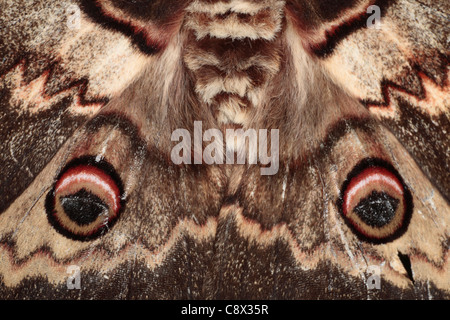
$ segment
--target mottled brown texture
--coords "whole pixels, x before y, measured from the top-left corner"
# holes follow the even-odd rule
[[[450,197],[450,178],[449,174],[450,170],[450,151],[447,144],[449,132],[447,131],[450,127],[450,118],[444,114],[431,117],[406,101],[398,96],[399,118],[397,121],[393,120],[386,121],[387,127],[391,129],[414,157],[428,177],[433,177],[432,182],[449,201]]]
[[[2,147],[0,187],[0,298],[10,299],[449,299],[448,200],[448,105],[440,104],[448,95],[446,35],[443,26],[444,5],[422,5],[403,0],[379,2],[391,29],[376,33],[364,28],[364,2],[348,1],[326,3],[322,1],[275,1],[141,1],[81,1],[82,27],[79,31],[60,28],[68,16],[60,2],[29,1],[18,14],[19,1],[3,4],[8,15],[0,17],[0,22],[9,27],[0,29],[2,61],[0,67],[0,143]],[[124,208],[114,225],[108,225],[102,237],[77,242],[49,225],[45,199],[58,176],[70,161],[87,156],[100,159],[112,166],[124,188]],[[352,170],[367,159],[379,159],[397,171],[410,191],[414,210],[404,233],[395,240],[387,237],[378,245],[359,237],[346,223],[338,207]],[[260,174],[261,165],[174,165],[169,154],[177,141],[171,141],[171,132],[182,127],[192,135],[194,121],[202,121],[204,131],[211,128],[279,129],[280,158],[278,173],[267,176]],[[80,266],[82,290],[67,290],[66,283],[68,265]],[[368,290],[369,266],[381,267],[381,290]],[[374,182],[363,195],[375,189],[374,200],[382,201],[383,184]],[[49,21],[49,29],[42,29],[39,13]],[[23,15],[24,21],[15,26],[13,14]],[[33,43],[35,37],[49,40],[40,46]],[[425,27],[433,22],[438,27],[430,33]],[[415,14],[409,17],[402,9],[407,8]]]

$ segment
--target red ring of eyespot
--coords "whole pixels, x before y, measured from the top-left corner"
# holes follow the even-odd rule
[[[85,156],[71,161],[65,168],[58,177],[54,186],[47,196],[46,203],[47,216],[50,223],[57,231],[68,238],[75,240],[85,241],[94,239],[102,235],[113,226],[124,206],[124,200],[122,182],[112,166],[104,160],[97,161],[95,157]],[[106,203],[110,211],[106,219],[100,224],[96,219],[91,226],[86,229],[94,228],[92,230],[84,231],[81,225],[77,231],[72,229],[78,223],[62,212],[57,212],[56,203],[59,194],[69,191],[75,185],[75,190],[77,185],[88,185],[100,191],[101,196],[94,192],[89,191],[90,193],[99,198]],[[69,221],[74,224],[70,229],[64,224],[63,220]],[[75,191],[66,195],[77,193]],[[78,191],[86,188],[81,187]],[[63,206],[59,205],[60,211]]]

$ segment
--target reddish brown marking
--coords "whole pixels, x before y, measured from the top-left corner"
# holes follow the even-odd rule
[[[43,76],[45,77],[42,95],[42,97],[46,102],[53,98],[66,92],[75,91],[74,96],[79,97],[79,103],[81,107],[90,107],[96,105],[100,105],[101,108],[110,100],[106,97],[100,97],[90,100],[86,98],[89,81],[88,79],[84,78],[72,81],[60,89],[51,93],[48,93],[48,81],[52,78],[56,68],[56,67],[60,62],[57,58],[41,73],[27,82],[24,82],[24,85],[29,85],[33,81]],[[3,74],[0,74],[0,79],[15,69],[20,68],[21,72],[25,73],[30,64],[29,57],[17,59]]]
[[[391,105],[391,95],[388,90],[392,89],[395,91],[403,93],[416,98],[418,100],[427,100],[427,92],[423,84],[425,78],[430,80],[437,85],[440,85],[434,79],[418,69],[419,68],[412,67],[418,76],[421,95],[414,94],[413,92],[402,86],[401,86],[390,80],[385,79],[381,81],[381,93],[382,97],[381,101],[377,101],[366,99],[364,99],[360,102],[368,108],[389,108]],[[444,86],[448,86],[448,75],[444,81]]]
[[[381,8],[382,17],[389,7],[394,1],[392,0],[375,0],[363,7],[361,12],[354,14],[340,24],[332,26],[330,29],[324,31],[325,35],[325,39],[318,43],[310,43],[306,49],[321,58],[325,58],[331,54],[332,54],[337,45],[344,39],[354,32],[366,26],[368,15],[366,11],[370,5],[375,5]],[[300,33],[311,33],[302,21],[294,17],[295,22],[300,29]],[[340,14],[339,17],[344,16],[351,8],[343,10],[343,14]],[[313,34],[317,30],[312,30]],[[291,12],[290,14],[291,18],[293,15]]]
[[[156,54],[165,48],[170,39],[170,35],[174,33],[179,26],[185,11],[174,12],[171,20],[164,23],[164,25],[157,25],[152,21],[141,21],[138,19],[134,19],[135,21],[130,17],[123,17],[113,12],[107,12],[99,1],[81,0],[81,9],[96,23],[105,28],[121,33],[130,38],[135,45],[144,53],[150,55]]]

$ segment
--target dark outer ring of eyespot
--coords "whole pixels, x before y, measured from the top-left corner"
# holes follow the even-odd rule
[[[82,156],[84,157],[76,158],[68,163],[57,177],[53,186],[47,195],[45,205],[47,216],[49,222],[57,232],[70,239],[81,241],[88,241],[93,240],[105,234],[108,230],[112,228],[120,216],[125,206],[124,190],[122,181],[112,165],[104,160],[96,161],[96,157],[92,156]],[[110,182],[114,184],[117,195],[117,205],[114,216],[109,218],[106,225],[102,225],[93,232],[86,234],[78,234],[70,231],[62,225],[56,215],[55,208],[55,204],[56,190],[61,180],[66,174],[79,168],[87,168],[91,168],[96,174],[103,174],[106,179],[110,179]]]
[[[402,236],[408,228],[412,216],[413,208],[413,203],[412,196],[402,177],[394,167],[388,162],[382,159],[376,158],[366,158],[359,162],[350,172],[341,187],[339,197],[336,203],[339,211],[346,224],[360,240],[376,244],[388,243]],[[355,223],[348,218],[344,208],[345,196],[349,187],[352,182],[356,178],[366,170],[372,168],[378,168],[386,171],[395,178],[402,187],[403,195],[403,205],[404,203],[403,217],[400,225],[393,233],[388,236],[380,238],[374,237],[357,227]]]

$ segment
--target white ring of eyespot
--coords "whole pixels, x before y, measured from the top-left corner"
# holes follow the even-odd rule
[[[346,212],[349,212],[349,207],[353,200],[353,198],[357,192],[366,186],[371,183],[383,182],[395,189],[403,197],[403,187],[397,179],[394,179],[386,175],[382,174],[378,172],[374,172],[365,177],[354,186],[350,189],[346,195],[346,200],[344,204]]]
[[[109,196],[112,201],[113,207],[114,212],[117,212],[119,208],[119,202],[117,193],[113,189],[110,184],[106,182],[97,175],[93,173],[90,173],[83,171],[72,174],[70,174],[59,181],[55,190],[55,193],[57,193],[65,188],[69,185],[73,183],[87,182],[94,184],[100,188],[103,192]]]

